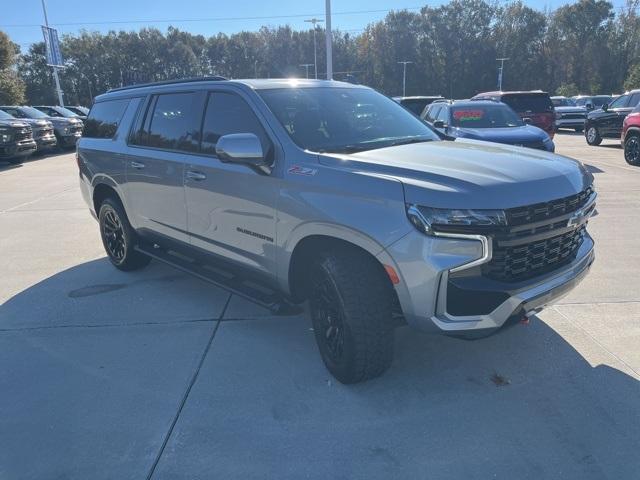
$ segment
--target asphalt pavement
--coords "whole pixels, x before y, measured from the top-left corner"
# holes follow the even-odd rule
[[[597,244],[597,259],[589,276],[572,293],[525,325],[519,325],[486,339],[470,341],[423,334],[405,327],[396,331],[396,355],[392,368],[381,378],[353,387],[336,383],[321,363],[307,314],[276,318],[259,307],[156,262],[140,272],[120,273],[105,258],[95,222],[80,197],[74,153],[35,158],[18,167],[0,163],[0,479],[303,479],[616,479],[636,479],[640,470],[640,297],[640,169],[626,165],[618,141],[605,141],[601,147],[588,147],[582,135],[564,134],[556,136],[557,152],[582,160],[595,174],[599,213],[589,223]]]

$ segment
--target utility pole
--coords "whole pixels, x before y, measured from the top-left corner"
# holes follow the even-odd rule
[[[502,92],[502,82],[503,78],[504,62],[510,59],[508,58],[497,58],[496,60],[501,62],[499,69],[498,76],[498,90]]]
[[[308,80],[309,76],[309,67],[315,65],[313,64],[300,64],[301,67],[305,67],[306,69],[306,77]],[[317,77],[317,72],[316,74],[316,79]]]
[[[411,64],[415,62],[409,61],[399,61],[398,64],[402,64],[403,66],[403,96],[406,96],[406,68],[407,64]]]
[[[332,44],[331,21],[331,4],[330,0],[326,0],[326,50],[327,72],[327,80],[332,80],[333,76],[332,61]]]
[[[56,66],[52,66],[56,89],[58,97],[59,105],[63,107],[64,105],[63,97],[63,93],[61,89],[58,73],[58,69]],[[49,28],[47,12],[46,7],[45,0],[41,0],[42,5],[44,14],[45,24],[46,27]]]
[[[318,77],[317,70],[317,63],[316,42],[316,24],[319,23],[323,22],[323,20],[315,18],[310,19],[304,20],[304,22],[312,23],[313,25],[313,32],[314,54],[314,63],[315,79],[319,78]],[[308,79],[308,74],[307,77]]]

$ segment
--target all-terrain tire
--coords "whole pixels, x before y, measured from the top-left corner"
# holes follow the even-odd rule
[[[392,364],[395,325],[392,315],[395,298],[395,293],[387,274],[379,263],[365,252],[355,248],[334,248],[319,255],[312,268],[309,304],[315,336],[324,364],[333,376],[343,384],[352,384],[374,378],[384,373]]]
[[[98,217],[102,242],[108,257],[112,264],[117,268],[124,271],[131,271],[143,268],[149,264],[152,258],[136,250],[137,237],[129,222],[124,209],[120,201],[114,198],[108,197],[100,205]]]

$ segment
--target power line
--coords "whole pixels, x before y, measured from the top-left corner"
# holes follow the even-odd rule
[[[179,19],[158,19],[136,20],[103,21],[101,22],[70,22],[52,23],[52,25],[61,26],[109,25],[143,23],[178,23],[201,22],[231,21],[252,20],[267,20],[274,19],[295,18],[323,16],[324,13],[312,13],[284,15],[264,16],[223,17]],[[412,10],[419,10],[423,7],[400,7],[391,9],[363,10],[352,11],[332,12],[332,16],[341,15],[349,15],[378,13],[388,13],[393,11]],[[40,27],[40,24],[0,24],[0,27],[7,28],[36,27]]]

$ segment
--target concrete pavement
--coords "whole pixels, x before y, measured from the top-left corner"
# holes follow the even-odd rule
[[[80,199],[73,154],[36,159],[18,168],[0,164],[0,325],[0,479],[114,479],[305,478],[572,479],[633,478],[640,469],[640,296],[638,289],[640,253],[636,246],[640,233],[640,168],[627,167],[615,142],[605,141],[602,147],[588,147],[582,136],[561,134],[556,137],[558,152],[580,159],[592,169],[597,180],[599,215],[589,223],[598,245],[596,265],[580,287],[527,326],[519,325],[493,337],[473,342],[421,334],[407,328],[397,330],[395,364],[382,378],[349,388],[335,382],[322,365],[306,315],[276,318],[253,304],[154,262],[144,271],[126,274],[113,269],[104,257],[96,224]]]

